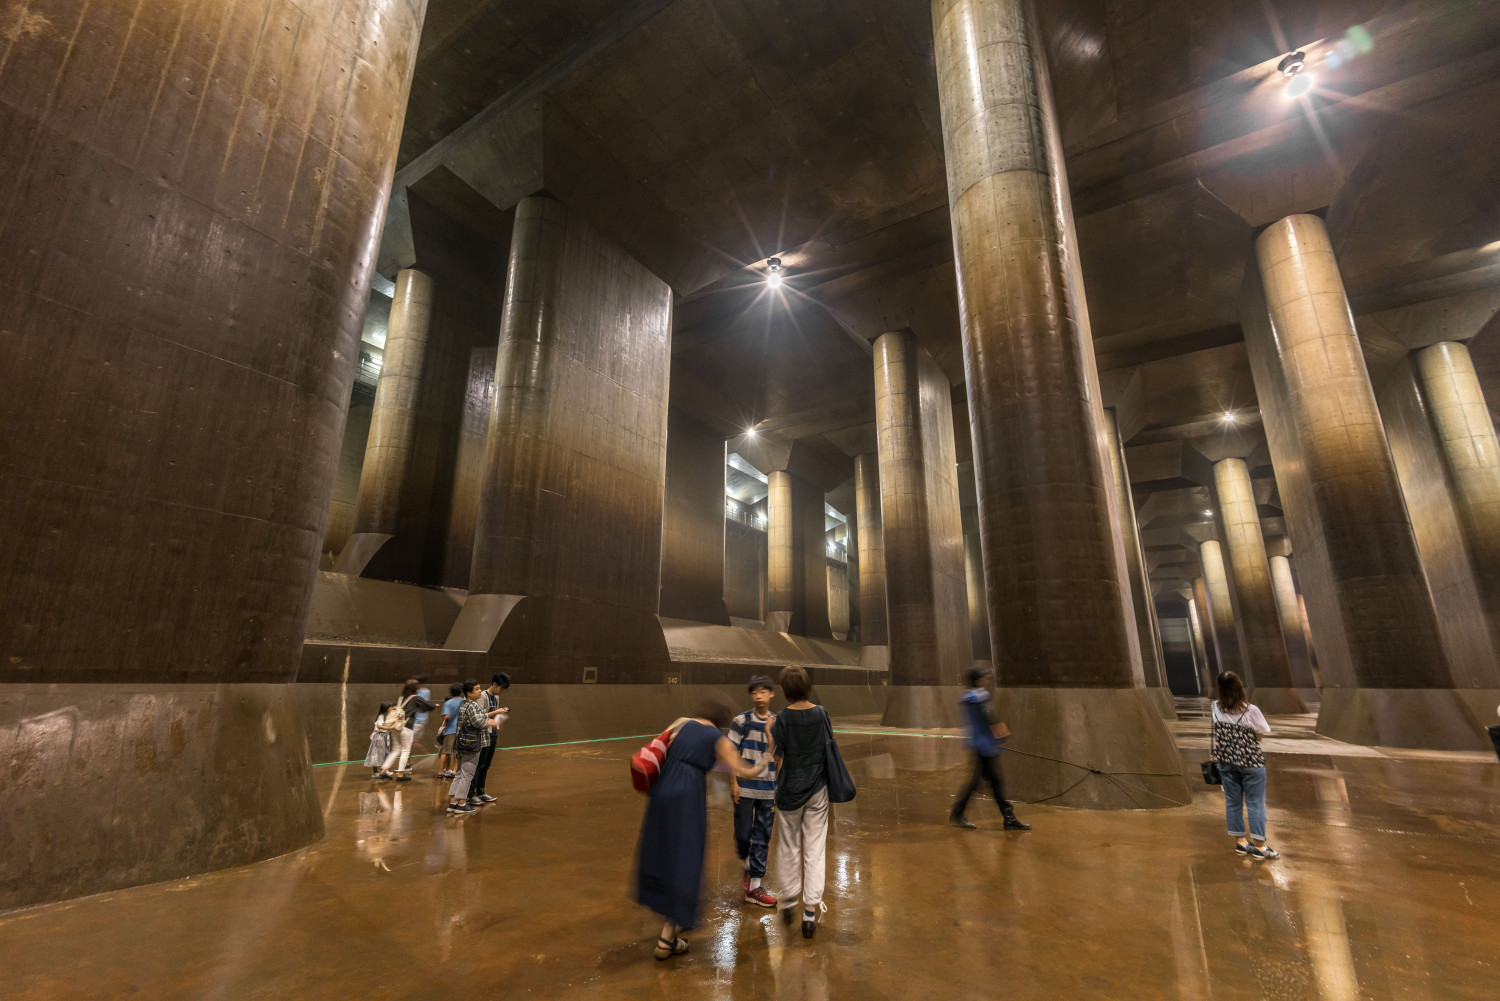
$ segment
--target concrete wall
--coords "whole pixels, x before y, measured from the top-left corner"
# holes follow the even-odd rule
[[[533,195],[517,205],[484,470],[466,615],[486,610],[473,596],[520,597],[482,641],[494,660],[534,681],[574,681],[586,666],[597,667],[604,681],[638,681],[660,673],[666,654],[652,638],[659,599],[672,295],[670,288],[558,201]]]
[[[734,521],[726,521],[723,590],[729,616],[744,620],[764,621],[767,565],[767,534]]]
[[[850,584],[847,567],[838,567],[830,564],[826,571],[829,607],[830,629],[835,639],[843,639],[847,637],[851,624]]]
[[[322,547],[325,557],[334,557],[342,550],[353,528],[356,500],[366,444],[370,428],[372,405],[367,398],[359,398],[350,404],[337,466]]]
[[[1159,620],[1164,664],[1168,686],[1173,695],[1186,696],[1199,694],[1199,674],[1195,667],[1192,645],[1191,623],[1188,618],[1165,618]]]
[[[729,619],[724,602],[726,497],[726,448],[724,438],[679,410],[671,409],[668,416],[666,475],[662,535],[660,615],[728,625]]]

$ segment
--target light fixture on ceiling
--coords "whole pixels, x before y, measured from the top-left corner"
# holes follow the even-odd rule
[[[1239,419],[1236,413],[1232,411],[1226,411],[1221,416],[1221,421],[1225,423],[1234,423]]]
[[[774,289],[781,286],[783,278],[781,260],[775,256],[767,260],[768,271],[767,280],[768,286]]]
[[[1278,64],[1278,70],[1286,80],[1286,95],[1291,98],[1299,98],[1309,93],[1313,86],[1314,79],[1311,73],[1306,72],[1305,53],[1298,51],[1286,55]]]
[[[757,432],[755,428],[751,427],[746,429],[745,436],[749,438],[753,438],[757,437]]]

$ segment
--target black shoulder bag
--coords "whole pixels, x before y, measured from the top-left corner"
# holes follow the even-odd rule
[[[825,749],[825,766],[827,777],[827,790],[830,803],[844,803],[854,800],[856,793],[856,787],[842,757],[831,727],[831,719],[825,707],[823,710],[826,734]]]

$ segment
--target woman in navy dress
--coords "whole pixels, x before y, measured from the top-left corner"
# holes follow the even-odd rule
[[[734,715],[734,707],[722,697],[701,706],[698,716],[680,722],[659,775],[652,788],[639,842],[637,862],[637,900],[663,917],[664,922],[654,955],[660,961],[688,951],[688,943],[677,934],[696,924],[707,836],[706,775],[719,762],[740,779],[754,778],[764,770],[764,764],[753,769],[742,764],[738,753],[722,732]]]

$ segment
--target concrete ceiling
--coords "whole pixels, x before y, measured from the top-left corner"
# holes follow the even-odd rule
[[[543,188],[571,203],[676,289],[671,401],[729,436],[754,426],[766,440],[800,441],[823,461],[831,490],[841,457],[869,449],[874,406],[869,342],[885,330],[911,328],[960,392],[963,377],[928,0],[451,0],[430,7],[416,67],[380,267],[389,276],[401,265],[408,190],[465,225],[497,226],[518,197]],[[1375,379],[1411,348],[1442,338],[1471,339],[1494,406],[1500,391],[1500,113],[1500,4],[1441,0],[1048,0],[1040,5],[1068,163],[1087,298],[1107,403],[1116,407],[1133,464],[1142,447],[1191,449],[1203,460],[1263,452],[1235,304],[1256,228],[1293,211],[1326,214]],[[1203,510],[1201,471],[1178,455],[1179,475],[1136,478],[1137,506],[1146,512],[1161,492],[1183,511]],[[1274,63],[1291,48],[1303,49],[1319,83],[1307,103],[1286,100]],[[1158,512],[1151,551],[1164,583],[1190,552],[1191,538]],[[765,294],[763,260],[780,255],[790,275],[785,296]],[[1218,420],[1227,408],[1251,418],[1233,430]],[[1371,42],[1356,48],[1344,40],[1357,26]]]

